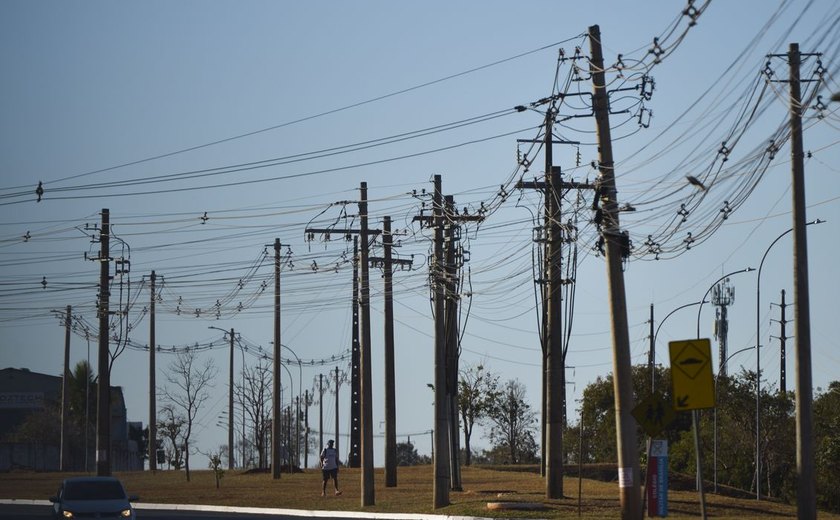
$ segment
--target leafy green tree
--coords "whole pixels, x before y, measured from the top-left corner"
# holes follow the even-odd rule
[[[817,491],[817,498],[819,505],[833,512],[840,512],[840,494],[837,490],[837,485],[840,480],[840,381],[833,381],[829,385],[827,390],[817,395],[813,405]]]
[[[479,364],[465,367],[461,370],[458,385],[458,391],[459,409],[464,436],[465,466],[471,465],[471,452],[470,443],[474,427],[480,420],[486,417],[492,406],[499,396],[498,383],[499,377],[485,369],[483,365]]]
[[[535,437],[536,414],[525,400],[526,388],[519,380],[508,380],[488,411],[487,416],[490,423],[489,439],[493,445],[492,449],[504,449],[506,456],[505,463],[514,464],[526,462],[532,462],[536,460],[537,444]]]
[[[431,463],[431,459],[427,456],[420,456],[412,442],[408,441],[406,442],[396,443],[396,457],[398,466],[411,466]]]
[[[617,461],[614,383],[613,374],[603,377],[599,377],[585,388],[583,394],[581,416],[584,431],[583,448],[587,461],[603,463]],[[636,403],[652,395],[652,387],[656,389],[655,398],[669,404],[672,400],[671,396],[670,370],[657,366],[652,374],[646,365],[636,365],[631,372]],[[677,419],[658,437],[668,440],[671,446],[680,439],[682,433],[690,429],[691,420],[689,414],[678,414]],[[637,451],[641,458],[646,448],[646,436],[640,426],[637,430]],[[565,443],[567,451],[577,453],[577,448]],[[576,445],[578,432],[575,428],[574,441]]]

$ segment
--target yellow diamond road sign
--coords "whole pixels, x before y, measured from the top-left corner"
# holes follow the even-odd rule
[[[715,401],[714,382],[712,370],[710,339],[689,340],[669,342],[671,367],[673,407],[677,411],[711,408],[715,408]]]

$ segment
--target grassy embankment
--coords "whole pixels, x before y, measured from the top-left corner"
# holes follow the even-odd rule
[[[184,473],[172,471],[117,473],[129,492],[140,496],[141,502],[160,503],[235,505],[297,509],[415,513],[521,518],[568,518],[578,516],[578,481],[576,477],[566,477],[564,483],[565,499],[544,500],[544,482],[534,471],[507,471],[478,467],[463,468],[464,491],[450,493],[451,505],[436,511],[432,509],[432,468],[428,466],[398,468],[398,488],[385,488],[383,469],[378,468],[375,473],[376,506],[362,509],[360,505],[360,474],[358,469],[342,469],[339,475],[343,496],[320,497],[320,472],[316,470],[293,474],[285,473],[275,482],[268,473],[227,472],[222,480],[220,489],[216,489],[212,471],[192,471],[192,482],[186,482]],[[768,500],[757,502],[754,498],[726,496],[707,493],[707,514],[713,518],[764,519],[770,517],[787,518],[796,517],[795,507]],[[0,474],[0,498],[46,499],[56,491],[59,482],[66,474],[53,473],[11,472]],[[617,483],[583,478],[582,485],[582,518],[620,518]],[[699,516],[699,498],[697,492],[673,490],[669,492],[669,517],[674,518]],[[514,501],[543,503],[547,509],[540,511],[488,511],[487,502]],[[821,513],[820,518],[840,520],[840,515]]]

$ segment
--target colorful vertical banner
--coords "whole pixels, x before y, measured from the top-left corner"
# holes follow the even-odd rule
[[[648,507],[648,517],[667,517],[668,509],[668,445],[666,440],[652,440],[647,468],[647,484],[646,488]]]

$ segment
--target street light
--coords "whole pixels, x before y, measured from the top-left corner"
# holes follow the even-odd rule
[[[233,407],[234,399],[234,342],[235,336],[233,327],[229,331],[213,326],[208,326],[208,329],[212,329],[220,331],[226,335],[230,335],[229,371],[229,396],[228,419],[228,470],[234,470],[234,425],[233,427],[234,413]]]
[[[760,283],[763,264],[772,247],[783,237],[794,230],[794,228],[790,228],[774,239],[768,247],[763,255],[758,269],[756,287],[756,343],[755,347],[756,353],[756,430],[755,457],[756,499],[760,500],[761,465],[760,456],[760,368],[760,354],[759,350],[760,332]],[[805,225],[819,224],[826,221],[817,219],[813,221],[805,223]]]
[[[649,354],[649,361],[651,376],[651,393],[655,392],[655,351],[657,337],[660,329],[667,319],[676,312],[685,308],[697,305],[701,305],[705,302],[701,300],[701,301],[684,304],[674,309],[665,316],[657,327],[653,337],[653,344],[651,348],[651,352]]]

